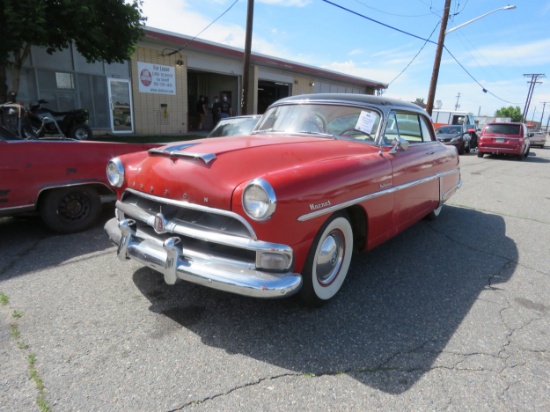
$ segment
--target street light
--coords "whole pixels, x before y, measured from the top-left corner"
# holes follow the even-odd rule
[[[462,27],[497,11],[515,9],[516,5],[510,5],[495,9],[468,21],[448,30],[446,28],[448,20],[451,0],[446,0],[442,20],[439,37],[437,45],[436,53],[432,75],[426,107],[426,110],[431,116],[435,97],[435,93],[441,60],[444,42],[446,34],[450,33]]]
[[[507,10],[514,9],[517,7],[514,5],[509,5],[507,6],[495,9],[468,21],[448,30],[445,31],[445,34],[448,34],[464,26],[482,18],[490,14],[500,10]]]

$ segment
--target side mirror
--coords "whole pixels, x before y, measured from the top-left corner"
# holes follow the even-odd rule
[[[392,140],[392,144],[393,148],[389,151],[389,154],[394,154],[398,151],[406,151],[408,148],[410,144],[408,141],[398,136]]]

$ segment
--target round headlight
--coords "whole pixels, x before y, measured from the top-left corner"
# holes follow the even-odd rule
[[[118,188],[122,186],[124,182],[124,168],[122,163],[119,158],[112,158],[108,163],[106,169],[107,179],[111,185]]]
[[[242,202],[244,209],[248,216],[255,220],[261,221],[269,219],[275,211],[276,205],[276,197],[273,189],[269,183],[264,179],[258,178],[249,182],[243,192],[242,198]]]

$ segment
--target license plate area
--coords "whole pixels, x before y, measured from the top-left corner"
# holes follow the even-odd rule
[[[506,139],[502,138],[497,138],[495,139],[497,143],[504,143]]]

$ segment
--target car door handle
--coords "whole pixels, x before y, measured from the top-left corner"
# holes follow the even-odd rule
[[[435,154],[435,150],[430,150],[432,151],[429,151],[425,154],[430,155],[431,155]]]

